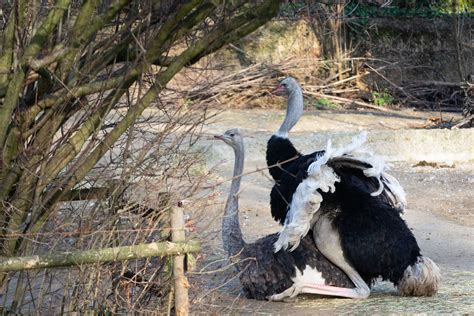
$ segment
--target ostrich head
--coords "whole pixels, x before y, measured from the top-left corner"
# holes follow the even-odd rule
[[[243,150],[243,138],[241,134],[239,129],[236,128],[227,130],[224,134],[213,136],[217,139],[223,140],[224,142],[233,148],[235,152],[242,152]]]
[[[287,77],[281,81],[280,82],[276,89],[272,91],[273,93],[278,94],[284,93],[288,95],[289,95],[293,92],[301,89],[297,81],[292,77]]]

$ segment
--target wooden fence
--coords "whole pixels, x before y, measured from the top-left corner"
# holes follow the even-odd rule
[[[185,254],[197,252],[201,249],[199,242],[191,240],[185,241],[185,233],[183,209],[179,207],[174,207],[171,211],[171,228],[172,242],[157,242],[127,246],[115,247],[81,251],[67,252],[63,252],[46,255],[35,255],[31,256],[0,258],[0,273],[45,268],[52,268],[97,263],[102,263],[118,261],[138,259],[156,256],[173,256],[174,298],[176,315],[187,315],[189,311],[189,307],[188,292],[189,284],[185,275],[184,266]]]

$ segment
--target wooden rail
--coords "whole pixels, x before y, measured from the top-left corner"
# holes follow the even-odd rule
[[[18,257],[0,258],[0,272],[16,271],[45,268],[63,267],[76,265],[109,262],[145,258],[155,256],[168,256],[179,255],[187,253],[197,252],[201,249],[198,241],[189,241],[187,242],[158,242],[128,246],[105,248],[101,249],[58,253],[47,255],[38,255]]]

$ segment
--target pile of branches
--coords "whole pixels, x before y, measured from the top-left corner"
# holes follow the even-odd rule
[[[207,80],[203,80],[189,92],[188,98],[194,102],[207,104],[222,105],[232,108],[263,107],[263,108],[273,106],[260,101],[268,96],[275,83],[275,78],[280,78],[290,71],[294,72],[297,66],[297,62],[288,62],[288,63],[277,65],[268,65],[261,63],[256,63],[252,65],[223,76],[215,75],[210,75]]]
[[[465,119],[450,123],[449,127],[459,128],[472,126],[473,107],[473,85],[466,82],[443,82],[439,81],[411,82],[404,85],[399,85],[388,79],[385,73],[397,65],[386,62],[377,68],[370,65],[370,59],[362,58],[346,58],[342,61],[348,67],[335,73],[330,71],[333,65],[339,61],[312,59],[298,59],[294,58],[277,64],[255,63],[247,67],[234,71],[230,74],[214,73],[190,89],[187,98],[194,102],[220,108],[281,108],[281,103],[271,95],[271,91],[280,79],[289,75],[298,79],[303,90],[306,106],[311,105],[317,108],[323,109],[329,105],[333,109],[354,108],[390,112],[401,106],[413,107],[427,110],[463,112]],[[391,103],[382,105],[374,103],[374,96],[378,90],[385,91],[390,95]],[[375,89],[366,83],[373,80],[365,80],[368,76],[375,77],[383,82],[387,88]]]
[[[430,127],[441,128],[468,128],[473,126],[474,118],[474,84],[467,82],[453,82],[431,81],[423,82],[412,82],[403,87],[394,85],[394,94],[401,103],[419,109],[423,109],[434,110],[442,112],[446,111],[451,112],[462,112],[463,118],[459,120],[447,122],[441,121],[436,124],[429,124]]]
[[[329,72],[331,65],[339,61],[312,59],[300,59],[295,58],[276,64],[257,63],[226,75],[212,75],[189,91],[188,98],[194,101],[216,106],[231,108],[265,108],[278,107],[280,103],[271,97],[271,91],[276,85],[279,80],[286,76],[292,76],[298,79],[303,90],[305,98],[315,102],[319,99],[326,99],[336,108],[344,108],[351,107],[371,109],[381,111],[389,111],[389,109],[374,105],[366,102],[367,98],[360,95],[359,81],[370,72],[369,71],[359,72],[355,65],[335,74]],[[358,58],[350,59],[345,61],[359,60]]]
[[[397,95],[400,99],[402,98],[410,100],[411,105],[421,108],[448,110],[456,110],[461,111],[466,101],[468,90],[473,88],[466,82],[453,82],[431,81],[427,81],[423,82],[419,81],[417,82],[411,82],[402,87],[398,87],[394,91],[398,91]]]

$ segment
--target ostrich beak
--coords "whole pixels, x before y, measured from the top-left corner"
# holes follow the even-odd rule
[[[224,140],[224,136],[222,135],[214,135],[214,138],[212,139],[217,140]]]
[[[285,87],[284,86],[279,84],[276,89],[275,88],[272,92],[272,94],[279,94],[284,92],[285,91]]]

